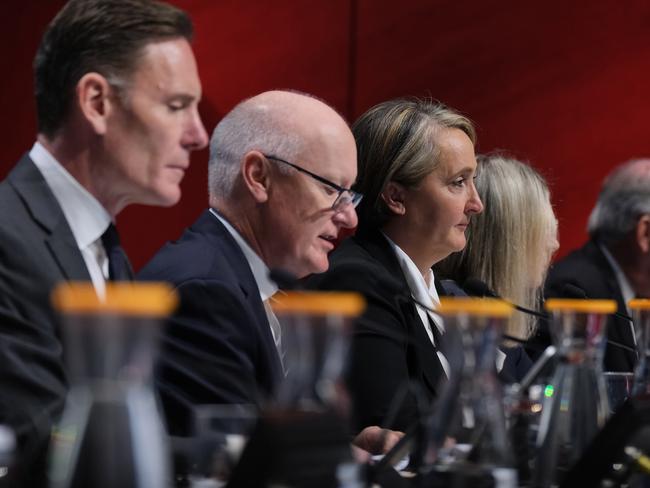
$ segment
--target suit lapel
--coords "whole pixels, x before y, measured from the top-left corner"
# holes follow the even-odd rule
[[[197,232],[208,236],[222,252],[224,256],[235,272],[237,284],[242,292],[259,322],[262,322],[268,325],[268,321],[262,305],[260,301],[260,293],[251,269],[245,256],[239,246],[226,227],[207,209],[193,225],[191,229]]]
[[[422,376],[431,393],[435,395],[441,375],[445,376],[440,361],[418,314],[414,303],[403,299],[400,303],[400,308],[407,324],[410,341],[408,357],[408,366],[412,377]],[[395,253],[386,239],[378,230],[360,230],[353,238],[386,269],[392,278],[400,283],[405,294],[410,295],[410,291],[402,270]]]
[[[277,381],[282,377],[282,367],[279,355],[272,334],[270,325],[260,297],[260,292],[247,260],[239,246],[225,226],[207,209],[192,227],[198,232],[209,235],[215,246],[222,250],[225,257],[235,272],[237,280],[237,284],[241,290],[256,320],[259,331],[263,340],[264,347],[271,362],[270,366],[273,378]]]
[[[446,377],[436,349],[433,345],[426,331],[421,323],[421,319],[414,309],[415,315],[413,325],[413,334],[415,338],[418,356],[424,379],[431,391],[435,393],[438,389],[439,384],[441,380]],[[435,327],[435,324],[431,324],[431,327]]]
[[[61,271],[67,281],[89,281],[90,277],[84,260],[75,242],[71,243],[66,239],[57,238],[55,234],[45,239],[46,244],[54,259]]]
[[[90,277],[82,255],[78,248],[72,232],[56,199],[41,174],[28,155],[25,155],[8,176],[8,180],[27,208],[34,221],[43,229],[44,241],[53,258],[66,280],[74,280],[89,281]]]
[[[592,261],[596,263],[598,269],[602,270],[604,281],[607,287],[608,297],[616,301],[618,311],[620,311],[625,314],[627,309],[620,286],[616,278],[616,275],[609,262],[596,242],[589,241],[585,247],[585,252]],[[635,345],[631,323],[622,317],[610,316],[607,322],[607,337],[612,340],[633,348]],[[636,361],[636,355],[632,351],[622,350],[627,360],[630,370],[632,370]]]
[[[594,261],[598,269],[603,270],[603,277],[609,292],[610,298],[615,300],[617,303],[618,310],[625,313],[626,307],[618,281],[617,281],[615,273],[607,259],[598,245],[595,242],[591,241],[586,246],[585,251],[592,261]]]

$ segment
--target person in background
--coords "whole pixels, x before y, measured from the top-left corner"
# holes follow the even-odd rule
[[[438,350],[444,327],[440,317],[415,303],[433,304],[444,290],[437,286],[431,267],[451,253],[462,250],[466,243],[465,232],[473,216],[484,209],[473,182],[477,166],[474,150],[476,138],[472,123],[465,117],[442,104],[430,101],[398,99],[382,103],[370,109],[355,122],[353,129],[358,149],[358,179],[353,189],[365,195],[358,209],[359,227],[355,235],[344,241],[330,256],[330,269],[325,273],[311,277],[306,283],[310,289],[358,291],[366,297],[367,309],[354,326],[350,356],[348,383],[353,403],[355,429],[360,430],[369,425],[379,425],[391,429],[404,430],[415,423],[437,394],[440,381],[446,377],[447,360]]]
[[[484,212],[473,219],[467,231],[468,244],[463,251],[451,255],[434,267],[441,277],[452,279],[462,285],[469,278],[480,279],[496,294],[513,303],[529,309],[537,309],[542,299],[542,288],[551,257],[558,250],[557,223],[550,200],[550,193],[544,178],[528,164],[500,155],[479,156],[479,171],[475,184],[485,207]],[[533,316],[516,311],[508,322],[504,333],[522,342],[528,340],[535,331],[537,319]],[[532,363],[521,347],[510,348],[510,355],[500,355],[500,359],[513,363],[503,368],[507,371],[515,371],[516,375],[511,381],[522,378]]]
[[[575,291],[569,292],[566,285],[572,285],[573,290],[578,289],[583,298],[600,299],[612,299],[616,301],[619,315],[610,315],[607,322],[607,338],[611,341],[605,348],[604,367],[606,371],[632,372],[636,363],[635,342],[632,324],[625,316],[629,316],[627,303],[631,298],[650,298],[650,159],[637,159],[618,166],[605,179],[596,203],[589,217],[587,228],[590,238],[582,247],[572,252],[551,267],[545,286],[546,297],[567,297],[576,298]],[[550,338],[543,332],[536,340],[542,344],[550,343]]]
[[[0,409],[0,424],[9,424],[18,437],[17,464],[10,471],[9,486],[45,486],[45,453],[51,430],[62,411],[68,387],[64,358],[66,354],[54,312],[50,306],[50,293],[58,282],[70,280],[91,281],[100,297],[108,280],[131,278],[130,266],[118,243],[114,219],[125,206],[137,203],[170,207],[180,199],[180,183],[189,164],[190,153],[207,145],[207,136],[196,109],[202,91],[191,46],[192,24],[185,12],[164,3],[141,0],[70,0],[50,23],[39,46],[34,62],[38,134],[31,150],[23,156],[0,186]]]

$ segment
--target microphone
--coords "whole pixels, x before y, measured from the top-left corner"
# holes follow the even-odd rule
[[[463,283],[463,288],[470,294],[481,297],[502,298],[490,289],[486,283],[476,278],[469,278]],[[581,287],[568,283],[562,287],[562,295],[568,298],[581,299],[589,299],[585,291]],[[534,311],[510,302],[515,309],[520,311],[537,317],[544,321],[549,321],[550,317],[546,314]],[[607,339],[607,343],[620,348],[636,353],[636,349],[611,339]],[[616,312],[611,315],[613,315],[631,322],[632,318],[625,314]],[[527,341],[518,340],[504,335],[504,338],[512,340],[516,342],[527,343]]]
[[[470,277],[463,284],[463,289],[470,295],[480,297],[488,297],[500,299],[505,301],[511,305],[517,310],[527,314],[532,315],[545,320],[548,320],[548,315],[542,312],[535,311],[505,300],[500,296],[488,287],[486,283],[479,279]]]
[[[581,288],[571,283],[568,283],[563,286],[562,291],[562,295],[569,298],[584,299],[589,299],[589,298],[585,291]],[[619,312],[614,312],[612,315],[625,320],[632,322],[632,317],[626,314]]]
[[[569,298],[582,299],[589,299],[585,291],[581,288],[575,285],[570,283],[566,283],[562,289],[562,295]],[[631,352],[636,353],[637,352],[635,348],[607,338],[607,344],[612,345]],[[614,312],[612,315],[625,320],[632,322],[632,318],[626,314],[618,312]]]
[[[566,283],[562,288],[562,295],[568,298],[581,299],[588,299],[586,292],[581,288],[577,286],[570,283]]]
[[[464,281],[463,285],[463,289],[470,295],[479,297],[483,297],[500,298],[495,292],[491,290],[485,282],[477,278],[470,277]]]

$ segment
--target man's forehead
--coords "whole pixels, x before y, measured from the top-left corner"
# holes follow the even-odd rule
[[[357,167],[356,154],[356,146],[353,138],[320,136],[322,137],[313,139],[311,144],[305,147],[303,154],[305,168],[315,172],[343,186],[351,184],[356,178]]]
[[[166,39],[149,42],[141,48],[141,62],[158,63],[163,60],[169,64],[176,64],[186,62],[196,65],[194,54],[190,44],[185,38],[181,37]]]
[[[167,40],[148,43],[142,49],[134,71],[131,76],[131,81],[135,84],[141,82],[161,90],[173,91],[192,96],[200,96],[201,87],[195,59],[190,44],[183,38],[176,38]]]

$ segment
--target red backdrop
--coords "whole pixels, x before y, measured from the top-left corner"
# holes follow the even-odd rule
[[[208,132],[237,101],[270,88],[293,88],[320,95],[352,120],[370,106],[385,99],[406,95],[433,96],[469,115],[478,124],[480,152],[500,148],[529,161],[548,177],[560,223],[561,255],[585,240],[585,222],[603,176],[616,164],[633,157],[650,155],[650,141],[645,124],[650,112],[650,27],[650,4],[641,0],[622,2],[549,2],[533,4],[511,0],[495,2],[344,0],[299,1],[178,0],[173,2],[192,14],[197,32],[194,46],[204,86],[201,110]],[[44,26],[64,2],[54,1],[29,3],[12,1],[3,2],[1,55],[6,70],[0,81],[0,102],[5,114],[0,124],[4,137],[0,152],[0,176],[4,176],[35,139],[35,123],[31,63]],[[183,183],[183,199],[177,206],[166,209],[132,206],[119,215],[119,223],[126,249],[138,269],[164,241],[177,237],[206,204],[206,151],[194,154],[192,166]]]

